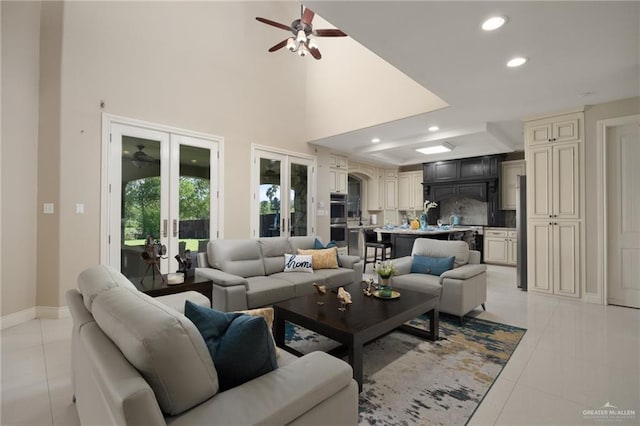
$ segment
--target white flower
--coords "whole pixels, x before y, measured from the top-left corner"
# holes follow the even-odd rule
[[[425,215],[429,210],[438,206],[439,205],[435,202],[432,202],[428,200],[425,200],[423,207]]]

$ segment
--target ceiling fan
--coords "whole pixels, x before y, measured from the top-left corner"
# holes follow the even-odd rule
[[[159,163],[159,160],[156,159],[145,153],[143,150],[145,147],[141,144],[137,145],[138,151],[133,154],[131,158],[132,163],[136,168],[141,168],[151,163]]]
[[[315,14],[312,10],[301,5],[301,18],[293,21],[290,26],[285,25],[265,18],[255,17],[258,21],[281,29],[291,31],[294,36],[286,39],[271,47],[268,52],[274,52],[286,46],[291,52],[296,52],[301,56],[305,56],[308,52],[317,60],[321,59],[321,54],[315,41],[311,36],[320,37],[343,37],[348,35],[338,29],[313,29],[312,22]]]

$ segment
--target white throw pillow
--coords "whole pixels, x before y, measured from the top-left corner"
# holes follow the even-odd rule
[[[299,255],[285,254],[285,265],[284,272],[304,272],[313,273],[313,264],[311,255]]]

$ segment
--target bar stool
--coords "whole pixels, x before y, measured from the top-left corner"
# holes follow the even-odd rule
[[[364,259],[364,263],[363,272],[366,272],[367,263],[372,263],[374,266],[378,259],[378,249],[382,250],[381,251],[381,261],[387,260],[386,251],[392,247],[392,243],[389,241],[378,241],[378,237],[376,232],[369,229],[365,229],[364,232],[365,242]],[[373,261],[368,261],[368,248],[374,248],[374,256]]]

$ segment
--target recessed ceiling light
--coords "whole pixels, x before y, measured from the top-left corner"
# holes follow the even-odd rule
[[[439,127],[437,126],[431,126],[427,129],[430,131],[435,132],[433,131],[438,131],[439,129]]]
[[[505,21],[506,23],[506,18],[502,16],[496,16],[489,18],[483,22],[482,26],[481,26],[483,30],[488,31],[492,31],[497,29],[504,25]]]
[[[131,153],[127,150],[124,150],[123,153],[124,154],[128,154]]]
[[[192,159],[191,162],[191,163],[195,163],[198,161],[196,159]]]
[[[448,152],[452,150],[454,146],[445,142],[439,145],[432,146],[424,148],[417,149],[415,150],[423,154],[428,155]]]
[[[373,143],[378,143],[382,140],[379,138],[374,138],[370,141]]]
[[[523,57],[515,57],[513,58],[507,62],[507,66],[510,67],[518,67],[524,64],[528,61],[528,59]]]

